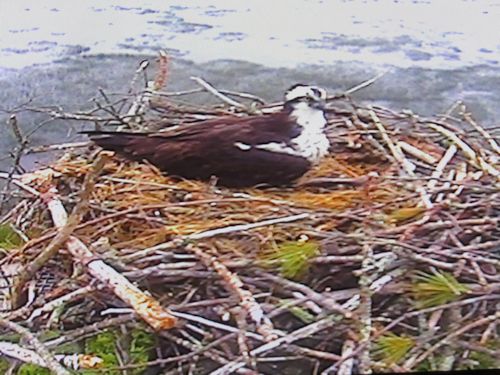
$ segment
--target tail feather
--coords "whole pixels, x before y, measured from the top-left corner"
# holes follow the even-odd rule
[[[122,154],[125,150],[125,148],[130,146],[140,139],[147,137],[146,134],[127,132],[99,131],[82,131],[81,134],[87,134],[92,141],[96,144],[104,149],[114,151]]]

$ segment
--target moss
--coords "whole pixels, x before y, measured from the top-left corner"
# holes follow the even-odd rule
[[[114,332],[110,331],[106,331],[86,340],[85,346],[85,350],[86,354],[91,354],[99,357],[103,359],[102,374],[109,375],[118,375],[120,372],[117,370],[104,370],[107,368],[113,368],[119,366],[115,348],[116,336]],[[83,371],[84,374],[93,374],[93,371]]]
[[[500,358],[495,357],[487,353],[483,352],[476,351],[472,351],[468,358],[473,362],[468,364],[463,368],[468,370],[485,369],[492,369],[500,367]],[[497,350],[500,346],[500,340],[491,340],[484,345],[486,349]]]
[[[8,250],[21,246],[24,242],[22,239],[10,225],[6,224],[2,224],[0,227],[0,248]]]
[[[151,354],[154,348],[155,344],[155,339],[153,335],[149,333],[142,330],[137,329],[132,332],[132,340],[130,346],[130,353],[131,359],[134,364],[140,364],[148,362],[151,358]],[[146,367],[133,370],[131,373],[135,375],[139,375],[143,373]]]
[[[8,368],[9,368],[9,363],[6,359],[2,358],[0,358],[0,372],[1,374],[5,374],[6,373]]]
[[[17,375],[51,375],[51,372],[47,369],[36,365],[30,364],[23,364],[19,369],[17,373]]]
[[[86,353],[98,356],[104,360],[100,373],[107,375],[119,375],[122,371],[115,369],[120,366],[116,353],[116,343],[119,339],[121,343],[128,343],[128,347],[122,349],[126,350],[131,358],[128,364],[139,365],[147,362],[151,359],[151,355],[155,340],[153,335],[141,329],[134,329],[132,332],[125,334],[130,336],[125,338],[122,334],[115,331],[109,331],[101,333],[91,338],[86,341]],[[142,375],[147,367],[139,367],[131,369],[127,373],[134,375]],[[95,374],[95,371],[82,371],[83,374]]]

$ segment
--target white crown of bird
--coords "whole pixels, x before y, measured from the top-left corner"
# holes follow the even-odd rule
[[[286,91],[285,96],[285,101],[289,102],[301,98],[309,98],[316,101],[321,101],[325,100],[327,96],[326,91],[322,88],[315,86],[300,84],[296,84]]]

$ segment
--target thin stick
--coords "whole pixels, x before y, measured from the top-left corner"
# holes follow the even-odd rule
[[[61,212],[65,214],[60,217],[54,218],[59,230],[57,234],[48,245],[33,261],[29,262],[23,270],[19,274],[16,280],[13,290],[13,305],[17,306],[25,283],[33,277],[58,251],[66,242],[82,219],[88,208],[88,201],[95,183],[95,179],[105,165],[107,154],[102,152],[94,163],[91,172],[86,175],[82,186],[83,186],[79,196],[79,200],[69,217],[66,216],[66,211]],[[50,210],[50,205],[53,200],[49,198],[48,204]],[[50,195],[54,194],[51,191]]]
[[[199,85],[203,87],[204,89],[218,98],[224,102],[232,106],[243,109],[246,109],[246,106],[234,100],[223,94],[210,84],[201,78],[193,76],[189,78],[194,81]]]
[[[90,293],[96,289],[93,285],[89,285],[66,294],[60,297],[45,304],[41,307],[33,311],[33,312],[27,321],[30,322],[40,316],[44,313],[50,312],[65,304],[70,301],[73,301],[86,295]]]
[[[278,347],[284,346],[293,342],[312,335],[317,332],[324,330],[331,327],[337,323],[337,321],[331,317],[327,317],[303,327],[285,336],[260,346],[250,351],[250,355],[254,357],[272,350]],[[242,356],[210,373],[210,375],[222,375],[229,374],[245,366]]]
[[[481,134],[490,145],[495,152],[499,154],[500,154],[500,147],[496,142],[489,132],[486,130],[475,121],[472,117],[470,113],[466,112],[465,107],[466,106],[462,105],[463,116],[467,123],[469,124]]]
[[[292,222],[301,220],[312,217],[309,213],[302,213],[300,214],[294,215],[278,218],[260,221],[260,222],[246,224],[242,224],[219,228],[202,232],[195,234],[185,236],[184,239],[188,241],[193,240],[198,240],[207,238],[219,235],[224,234],[235,232],[240,232],[260,227]]]
[[[103,261],[97,258],[81,241],[74,237],[70,237],[66,242],[66,246],[68,250],[76,260],[86,266],[88,273],[111,289],[117,297],[134,309],[137,314],[153,328],[157,330],[169,329],[175,326],[177,319],[155,299],[147,295],[134,285],[129,282],[125,277]],[[59,199],[55,198],[50,203],[49,208],[54,222],[56,226],[65,225],[64,221],[59,221],[57,217],[64,217],[64,208]]]
[[[343,315],[347,318],[353,318],[353,313],[345,308],[341,305],[331,298],[326,297],[322,294],[317,292],[305,285],[277,276],[270,274],[271,273],[258,272],[258,276],[259,275],[273,282],[281,285],[288,290],[296,290],[302,293],[310,300],[325,308],[330,312],[334,312],[339,313]]]
[[[232,272],[220,261],[216,257],[197,247],[188,244],[185,249],[192,252],[208,267],[214,270],[224,280],[230,291],[236,295],[240,301],[240,305],[256,325],[257,327],[257,331],[264,337],[265,341],[269,342],[273,340],[277,337],[273,331],[274,329],[271,321],[264,313],[261,307],[257,302],[251,292],[247,289],[244,286],[238,275]]]
[[[246,224],[241,224],[224,227],[184,236],[172,241],[168,241],[143,250],[138,251],[123,259],[131,260],[138,259],[155,253],[158,251],[170,249],[183,243],[183,242],[204,239],[224,234],[236,232],[240,232],[260,227],[296,221],[311,217],[309,213],[303,213],[301,214],[293,215],[274,219],[264,220],[259,222]]]
[[[370,244],[366,243],[363,246],[362,254],[364,258],[361,266],[359,282],[360,292],[359,291],[360,301],[358,309],[359,319],[359,340],[360,344],[367,343],[359,355],[359,371],[363,374],[371,374],[371,360],[370,356],[372,323],[372,291],[370,287],[372,280],[370,276],[370,271],[373,266],[374,261],[373,256],[373,250]]]
[[[8,174],[7,178],[7,182],[2,191],[2,196],[0,202],[0,214],[2,213],[5,202],[12,182],[13,176],[16,171],[19,167],[22,156],[28,143],[27,139],[23,136],[15,115],[11,115],[9,118],[8,123],[12,129],[12,131],[18,143],[18,146],[14,153],[13,161],[12,166]]]
[[[337,374],[340,375],[350,375],[353,373],[354,357],[352,357],[342,363],[339,367]],[[346,357],[351,355],[355,347],[355,343],[352,339],[347,339],[344,343],[342,347],[342,357]],[[321,375],[326,375],[332,373],[329,367],[323,371]],[[361,368],[360,371],[361,373]]]
[[[415,165],[406,159],[400,148],[392,141],[387,132],[381,121],[372,108],[369,113],[375,125],[379,131],[382,137],[388,146],[395,160],[397,160],[401,165],[406,173],[410,176],[414,176]],[[429,196],[429,195],[423,187],[424,186],[417,185],[415,189],[421,196],[422,202],[427,209],[433,208],[433,205]]]
[[[433,156],[429,154],[406,142],[402,141],[398,141],[397,144],[400,148],[409,154],[427,163],[427,164],[434,165],[437,161],[437,159]]]
[[[451,144],[442,157],[438,163],[435,169],[431,175],[431,179],[427,182],[427,187],[430,191],[436,187],[438,180],[442,175],[445,168],[455,155],[457,151],[457,147],[455,144]]]
[[[427,123],[426,125],[431,128],[442,134],[454,142],[462,151],[467,157],[472,165],[479,168],[495,177],[500,178],[500,173],[495,167],[491,165],[482,157],[477,155],[475,151],[465,142],[460,139],[456,134],[449,130],[439,125],[432,123]]]
[[[29,148],[26,152],[29,153],[38,153],[52,151],[57,151],[75,148],[82,148],[87,147],[93,143],[89,141],[84,141],[82,142],[74,142],[59,144],[51,145],[47,145],[37,146]]]
[[[8,357],[10,357],[26,363],[34,364],[48,369],[48,366],[44,359],[36,352],[22,347],[17,344],[9,342],[0,342],[0,353]],[[75,370],[84,369],[91,369],[99,367],[103,362],[102,358],[96,356],[83,354],[57,354],[53,357],[58,361]]]
[[[492,322],[500,320],[500,311],[497,311],[496,313],[480,319],[476,320],[471,323],[466,325],[461,328],[454,331],[433,345],[427,350],[422,354],[415,359],[413,363],[404,364],[406,368],[410,369],[423,361],[430,355],[440,347],[450,342],[453,338],[457,337],[470,330],[483,325],[488,324]]]
[[[344,95],[349,95],[354,93],[355,92],[365,88],[371,85],[381,78],[389,72],[389,69],[387,69],[372,78],[362,82],[359,84],[345,91],[344,90]]]
[[[47,368],[51,370],[54,374],[59,375],[70,375],[70,372],[60,365],[54,357],[49,351],[44,344],[41,343],[36,336],[26,329],[18,324],[2,318],[0,318],[0,325],[19,334],[25,338],[29,344],[33,347],[36,353],[45,364]]]

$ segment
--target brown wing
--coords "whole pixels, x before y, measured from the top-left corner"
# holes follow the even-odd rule
[[[206,179],[215,174],[224,185],[242,186],[260,183],[282,184],[302,175],[309,166],[309,162],[295,156],[273,153],[257,149],[243,150],[237,147],[236,143],[252,146],[271,142],[286,143],[298,135],[300,130],[294,122],[290,121],[284,112],[270,115],[253,117],[246,119],[234,117],[206,121],[173,131],[150,133],[88,132],[95,143],[104,148],[112,150],[132,159],[139,160],[146,159],[159,168],[172,174],[189,178]]]

